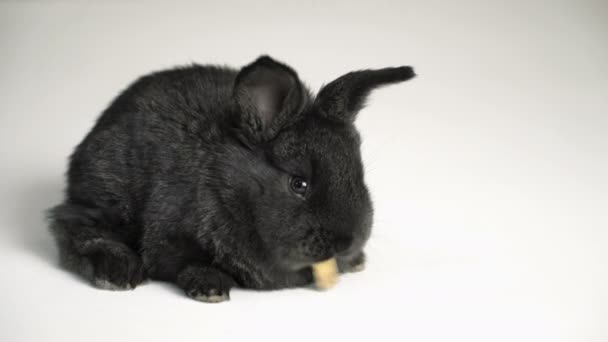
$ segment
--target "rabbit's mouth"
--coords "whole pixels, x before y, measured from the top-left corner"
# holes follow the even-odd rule
[[[356,232],[344,236],[340,235],[336,232],[324,229],[309,229],[303,237],[299,238],[296,243],[283,245],[278,251],[277,258],[279,263],[289,270],[296,271],[310,266],[314,264],[334,257],[341,258],[348,258],[360,253],[369,238],[371,231],[371,215],[368,215],[366,220],[359,225]]]
[[[332,258],[349,250],[352,244],[352,239],[336,237],[333,233],[323,230],[311,230],[305,237],[292,245],[283,247],[279,249],[277,255],[278,263],[289,270],[296,271],[310,266],[321,261]]]
[[[320,254],[317,257],[297,255],[292,255],[288,257],[279,258],[279,264],[284,268],[291,271],[298,271],[309,267],[318,262],[332,258],[337,255],[334,253],[323,253],[325,254]]]

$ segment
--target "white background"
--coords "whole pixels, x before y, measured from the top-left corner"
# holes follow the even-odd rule
[[[0,3],[0,341],[120,341],[311,340],[480,341],[608,341],[608,3],[604,1],[313,1],[285,2],[260,0],[158,4],[114,1],[100,3],[15,1]],[[66,158],[113,96],[138,76],[151,71],[192,62],[242,66],[265,52],[292,65],[314,90],[345,72],[362,68],[413,65],[420,76],[414,81],[376,91],[357,122],[364,138],[364,153],[368,182],[376,202],[376,222],[368,250],[369,262],[366,272],[344,276],[334,290],[322,293],[304,289],[269,292],[233,290],[231,302],[211,306],[188,299],[172,285],[153,282],[128,292],[98,291],[57,267],[56,251],[42,218],[43,210],[61,201]]]

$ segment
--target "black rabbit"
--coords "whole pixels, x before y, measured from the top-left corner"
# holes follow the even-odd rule
[[[311,264],[336,256],[341,272],[362,268],[364,261],[363,247],[370,234],[372,222],[372,205],[364,180],[359,135],[353,123],[369,92],[378,86],[407,80],[415,76],[411,67],[403,67],[351,72],[324,86],[315,99],[291,68],[264,55],[239,71],[223,67],[197,65],[154,73],[138,80],[117,97],[71,156],[65,202],[50,210],[51,229],[58,244],[62,265],[88,279],[97,287],[108,289],[132,289],[147,277],[176,283],[189,297],[214,303],[228,299],[230,289],[235,286],[257,289],[274,289],[306,285],[312,282]]]

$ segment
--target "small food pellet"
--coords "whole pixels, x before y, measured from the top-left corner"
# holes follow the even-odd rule
[[[324,290],[332,287],[336,284],[338,271],[337,270],[337,266],[335,258],[333,258],[312,265],[313,274],[317,288]]]

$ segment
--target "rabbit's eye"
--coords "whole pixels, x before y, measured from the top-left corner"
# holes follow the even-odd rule
[[[295,176],[291,178],[290,182],[290,186],[293,192],[294,192],[299,195],[305,195],[309,185],[307,181],[303,178]]]

